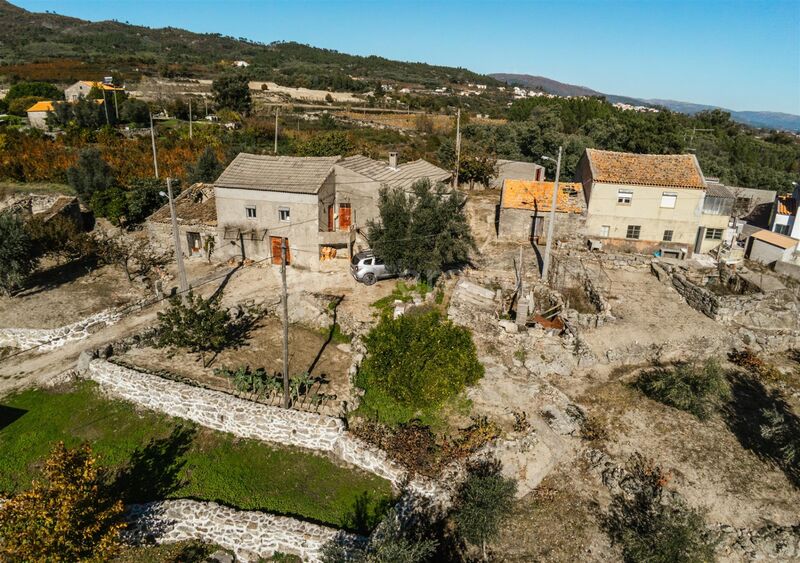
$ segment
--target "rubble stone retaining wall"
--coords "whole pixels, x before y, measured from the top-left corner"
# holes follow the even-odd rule
[[[122,316],[122,312],[117,310],[106,310],[66,326],[53,329],[10,328],[0,329],[0,347],[7,347],[25,349],[39,346],[41,350],[46,351],[56,349],[70,342],[86,338],[98,329],[116,323]]]
[[[321,552],[323,545],[334,538],[344,543],[355,543],[362,540],[353,534],[292,518],[253,511],[240,511],[213,503],[182,499],[148,503],[129,507],[128,517],[131,523],[128,533],[135,542],[148,537],[160,544],[191,540],[197,540],[217,545],[235,553],[237,561],[248,562],[269,558],[276,552],[294,554],[306,561],[316,562],[321,560]]]
[[[92,359],[85,367],[79,360],[79,371],[84,366],[87,377],[95,381],[111,394],[149,409],[192,421],[204,426],[238,436],[323,452],[329,452],[346,462],[389,480],[398,490],[408,477],[406,470],[389,459],[384,452],[347,434],[343,422],[337,418],[261,404],[236,397],[223,392],[198,387],[130,369],[101,359]]]

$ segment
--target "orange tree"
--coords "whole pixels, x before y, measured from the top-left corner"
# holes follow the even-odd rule
[[[112,499],[107,490],[105,471],[99,468],[89,446],[85,444],[75,449],[68,449],[59,442],[43,465],[44,481],[34,481],[30,489],[17,495],[0,507],[0,561],[47,561],[51,562],[106,561],[121,548],[120,534],[125,525],[122,519],[123,505],[121,501]]]

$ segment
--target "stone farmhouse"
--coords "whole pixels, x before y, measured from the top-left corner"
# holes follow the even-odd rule
[[[71,102],[77,101],[79,99],[88,96],[93,87],[103,91],[111,93],[125,91],[124,87],[116,87],[112,85],[101,82],[91,81],[79,81],[64,89],[65,97],[66,101]]]
[[[26,110],[27,115],[30,126],[34,128],[45,130],[48,128],[46,121],[49,114],[54,111],[53,102],[49,101],[41,101],[37,102]]]
[[[245,258],[281,264],[281,246],[286,240],[288,264],[318,270],[321,261],[337,258],[349,258],[359,241],[364,242],[364,228],[370,220],[378,217],[378,196],[382,186],[407,190],[418,180],[428,178],[432,182],[447,181],[451,174],[423,160],[397,165],[397,153],[392,153],[388,162],[381,162],[363,156],[341,157],[299,157],[259,155],[240,153],[212,185],[195,184],[174,199],[183,253],[188,257],[207,257],[208,239],[213,239],[213,259]],[[173,245],[169,206],[165,205],[148,218],[147,230],[155,245],[166,250]]]
[[[554,182],[511,179],[506,179],[503,183],[500,199],[497,230],[499,239],[514,241],[531,241],[537,244],[545,240],[548,232],[554,187]],[[585,214],[586,208],[582,184],[578,183],[560,182],[556,202],[556,217],[553,237],[560,240],[572,238],[582,235],[585,225]]]
[[[607,247],[646,253],[659,253],[666,256],[683,257],[696,253],[704,254],[719,247],[733,236],[729,224],[735,196],[721,184],[707,185],[696,157],[690,154],[668,155],[636,154],[587,149],[577,165],[576,180],[582,184],[587,203],[586,235],[592,239],[599,239]]]

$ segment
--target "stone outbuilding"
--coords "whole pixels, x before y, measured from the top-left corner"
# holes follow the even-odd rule
[[[174,200],[182,251],[185,257],[208,258],[208,253],[221,253],[221,242],[217,229],[217,213],[213,185],[197,183],[182,191]],[[172,251],[174,247],[170,208],[168,202],[150,216],[146,223],[147,232],[153,246],[160,251]]]
[[[554,182],[511,179],[507,179],[503,182],[499,206],[497,232],[500,239],[512,241],[530,241],[537,243],[545,241],[548,232],[553,198]],[[556,214],[554,239],[567,239],[583,235],[586,206],[583,194],[583,188],[580,183],[560,182],[556,202]]]
[[[54,111],[53,101],[39,101],[27,109],[26,111],[29,123],[31,127],[44,130],[48,130],[47,119],[48,115]]]

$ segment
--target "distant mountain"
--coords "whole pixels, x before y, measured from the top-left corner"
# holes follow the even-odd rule
[[[549,93],[561,96],[604,96],[608,101],[615,103],[619,102],[634,105],[661,106],[676,112],[692,115],[702,111],[720,109],[730,113],[732,119],[741,123],[755,127],[773,129],[787,130],[800,132],[800,116],[791,114],[776,112],[742,111],[736,111],[716,106],[662,99],[642,99],[602,93],[584,86],[568,84],[540,76],[521,74],[496,73],[488,75],[509,84],[527,88],[540,89]]]

